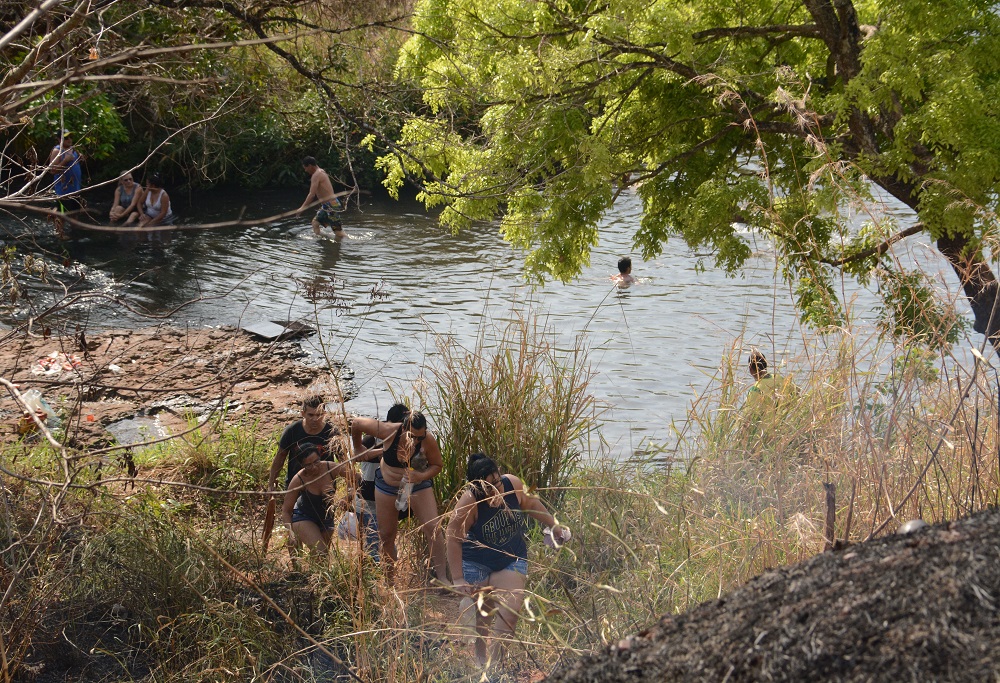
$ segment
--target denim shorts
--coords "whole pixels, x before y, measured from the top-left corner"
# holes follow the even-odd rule
[[[336,528],[337,520],[329,515],[324,520],[318,520],[312,515],[302,510],[297,505],[293,510],[292,519],[292,523],[307,521],[314,523],[322,530],[332,530]]]
[[[391,486],[386,483],[381,473],[381,469],[376,471],[375,480],[375,486],[378,491],[391,496],[397,496],[399,491],[398,487]],[[432,483],[430,479],[413,485],[411,494],[431,487]]]
[[[485,582],[494,571],[488,567],[479,563],[463,559],[462,564],[463,577],[468,584],[477,585]],[[509,565],[502,570],[495,571],[514,571],[523,575],[527,575],[527,560],[524,558],[517,558]]]

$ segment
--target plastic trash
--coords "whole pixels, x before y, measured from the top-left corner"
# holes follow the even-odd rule
[[[413,489],[413,482],[407,482],[399,488],[398,496],[395,502],[395,506],[398,511],[403,511],[408,509],[408,501]]]
[[[36,389],[31,389],[22,394],[25,402],[34,412],[43,412],[46,416],[47,420],[53,422],[59,422],[56,413],[46,401],[40,391]]]
[[[551,527],[546,527],[543,531],[543,541],[546,546],[553,549],[558,549],[572,538],[571,530],[567,527],[559,525],[562,532],[556,538]]]
[[[352,511],[347,511],[342,514],[337,525],[337,536],[342,540],[356,540],[358,535],[357,515]]]
[[[39,390],[35,389],[30,389],[22,394],[24,402],[28,409],[18,424],[18,432],[21,434],[26,434],[34,431],[37,427],[34,421],[31,417],[32,412],[38,416],[41,421],[51,428],[57,427],[60,422],[54,410],[48,404]]]

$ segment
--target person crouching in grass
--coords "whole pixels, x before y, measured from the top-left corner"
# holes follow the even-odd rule
[[[286,492],[282,509],[282,519],[289,531],[289,539],[296,539],[307,546],[315,553],[324,553],[328,549],[337,524],[336,511],[349,509],[354,499],[354,466],[350,463],[337,463],[321,459],[320,450],[315,447],[309,447],[303,453],[301,459],[302,468],[293,476]],[[348,489],[346,495],[339,503],[334,503],[337,478],[344,479]]]

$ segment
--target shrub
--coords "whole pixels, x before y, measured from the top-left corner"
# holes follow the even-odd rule
[[[518,315],[500,325],[485,322],[472,349],[466,349],[447,336],[437,337],[438,355],[430,361],[430,382],[418,387],[418,398],[427,408],[440,431],[444,470],[437,480],[443,488],[438,492],[446,499],[456,494],[464,483],[468,455],[482,451],[494,458],[503,470],[521,477],[530,486],[557,494],[579,462],[586,437],[595,429],[598,411],[594,397],[587,392],[591,373],[585,348],[579,340],[572,349],[559,350],[551,333],[534,314]]]

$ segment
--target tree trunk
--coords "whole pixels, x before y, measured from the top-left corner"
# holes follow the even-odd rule
[[[988,263],[984,260],[981,249],[970,249],[968,237],[943,237],[937,240],[937,248],[946,257],[959,278],[965,294],[968,298],[974,315],[974,330],[985,335],[996,350],[1000,351],[1000,300],[998,296],[998,282]]]

